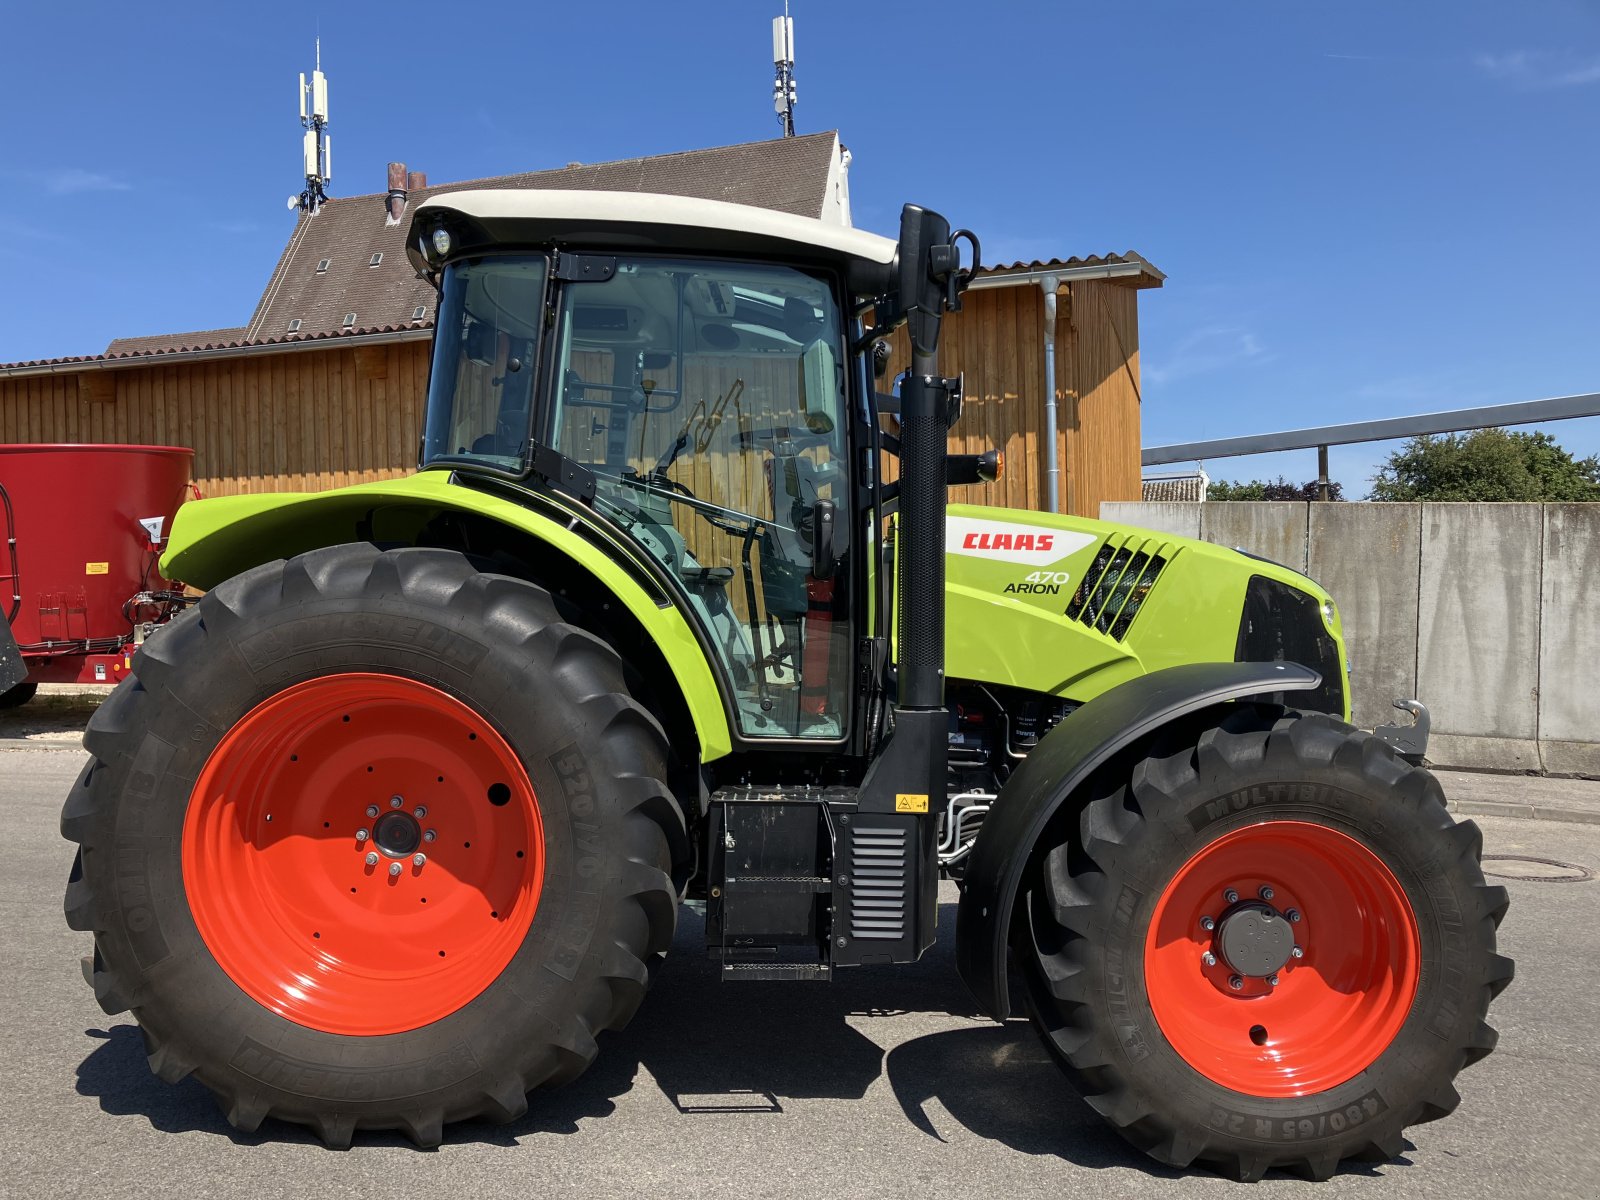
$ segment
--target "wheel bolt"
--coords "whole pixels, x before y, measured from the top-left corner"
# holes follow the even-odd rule
[[[1262,900],[1271,901],[1274,897],[1275,893],[1273,888],[1264,884],[1259,890],[1258,894]]]
[[[366,865],[371,866],[377,865],[379,858],[378,854],[375,852],[369,852],[365,858]]]
[[[1296,909],[1289,909],[1285,915],[1292,922],[1298,923],[1302,920],[1301,913]]]
[[[366,815],[370,818],[375,818],[379,815],[380,811],[379,807],[374,804],[368,806],[366,809]]]
[[[423,834],[425,842],[432,842],[436,840],[437,834],[436,830],[429,829]]]
[[[395,877],[399,876],[402,870],[401,864],[395,862],[390,865],[389,870],[389,874],[391,877]]]
[[[390,798],[390,807],[395,809],[402,807],[404,800],[402,796],[395,795]]]
[[[420,805],[414,809],[414,816],[419,820],[426,817],[428,811],[426,807]]]
[[[426,856],[421,853],[417,853],[412,860],[413,866],[420,869],[426,864]]]
[[[1297,959],[1303,958],[1304,954],[1303,948],[1295,944],[1291,951],[1291,957]]]
[[[1279,980],[1279,975],[1275,972],[1267,977],[1267,982],[1269,986],[1277,987]]]
[[[1216,965],[1217,960],[1215,954],[1210,951],[1205,951],[1202,956],[1202,962],[1205,967],[1212,967]]]
[[[1241,990],[1243,986],[1243,981],[1241,977],[1237,975],[1231,975],[1228,982],[1229,986],[1232,990]]]
[[[370,835],[368,829],[362,828],[357,830],[355,837],[358,842],[363,842],[367,841]]]
[[[1229,888],[1223,893],[1225,902],[1231,905],[1238,902],[1239,898],[1239,894],[1235,889]]]
[[[1203,916],[1200,920],[1200,924],[1201,928],[1207,931],[1213,930],[1215,926],[1215,922],[1213,918],[1209,916]]]

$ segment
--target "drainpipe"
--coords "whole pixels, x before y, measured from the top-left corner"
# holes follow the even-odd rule
[[[1056,374],[1056,336],[1058,276],[1049,273],[1039,281],[1044,295],[1045,412],[1047,449],[1048,512],[1060,512],[1057,401]]]

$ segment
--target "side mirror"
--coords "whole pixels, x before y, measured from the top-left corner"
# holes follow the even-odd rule
[[[834,502],[830,500],[817,500],[812,507],[812,556],[811,575],[819,580],[832,578],[836,561],[835,538],[835,527],[836,511]]]
[[[833,431],[833,402],[839,387],[835,356],[828,344],[820,340],[810,343],[801,356],[802,403],[807,425],[812,433],[826,434]]]

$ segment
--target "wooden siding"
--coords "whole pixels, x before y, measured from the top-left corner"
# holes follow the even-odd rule
[[[206,495],[324,489],[404,475],[415,465],[431,343],[412,341],[117,368],[87,373],[0,379],[0,442],[136,442],[189,445],[196,450],[195,478]],[[1102,501],[1140,499],[1137,290],[1109,282],[1074,282],[1058,299],[1057,356],[1058,433],[1063,511],[1094,516]],[[963,312],[948,319],[941,348],[944,369],[966,374],[967,404],[950,442],[955,453],[1003,449],[1007,471],[997,484],[953,488],[953,501],[1033,509],[1047,508],[1044,452],[1043,296],[1037,287],[1021,286],[970,292]],[[888,387],[906,362],[903,331],[881,386]],[[669,416],[655,433],[669,437],[677,431]],[[750,480],[750,492],[765,491],[764,481]],[[716,380],[711,394],[719,394],[729,381]]]
[[[110,442],[186,445],[195,449],[195,480],[207,497],[273,491],[313,491],[405,475],[415,465],[431,343],[415,341],[122,368],[80,374],[0,379],[0,442]]]
[[[951,375],[965,372],[966,401],[949,443],[952,453],[980,453],[994,447],[1005,453],[1005,472],[996,483],[952,487],[951,502],[1043,510],[1049,507],[1045,454],[1044,295],[1038,287],[1020,286],[968,292],[962,312],[947,320],[940,345],[942,370]],[[1059,294],[1057,303],[1056,368],[1060,510],[1095,517],[1102,501],[1140,498],[1140,424],[1137,290],[1113,282],[1073,282]],[[910,359],[903,330],[894,336],[890,367],[878,386],[888,388]],[[895,464],[885,463],[886,476],[894,478]]]

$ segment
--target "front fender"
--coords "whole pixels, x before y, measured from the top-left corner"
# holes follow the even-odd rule
[[[506,498],[452,483],[449,472],[425,471],[412,476],[318,493],[271,493],[192,501],[179,508],[161,564],[163,575],[206,589],[261,563],[348,541],[410,542],[439,513],[453,510],[495,520],[546,543],[605,586],[641,625],[672,670],[697,734],[701,761],[710,761],[731,752],[730,726],[713,674],[691,626],[664,594],[652,595],[626,563],[627,549],[576,533],[577,521],[562,522]]]
[[[1011,923],[1025,871],[1038,840],[1075,791],[1115,753],[1178,718],[1221,702],[1270,693],[1315,688],[1321,675],[1295,663],[1190,663],[1159,670],[1119,685],[1080,707],[1045,737],[1006,782],[985,819],[967,864],[957,918],[956,960],[959,972],[985,1013],[1001,1021],[1011,1015],[1005,962]]]

